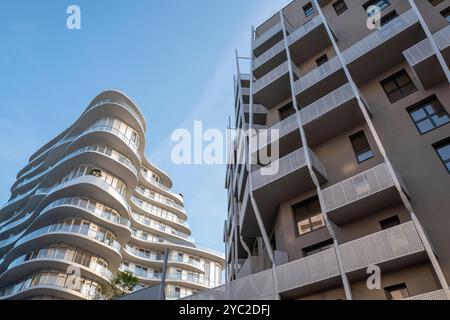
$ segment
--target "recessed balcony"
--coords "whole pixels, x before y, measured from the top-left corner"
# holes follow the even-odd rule
[[[374,31],[367,36],[350,47],[343,52],[343,57],[348,66],[354,80],[358,83],[362,83],[402,62],[403,58],[402,52],[426,37],[421,29],[419,21],[413,9],[411,9],[387,23],[378,30]]]
[[[338,88],[347,82],[347,80],[341,64],[338,57],[336,56],[305,75],[301,76],[295,83],[295,91],[299,101],[300,105],[305,106],[310,104],[322,97],[334,89]]]
[[[406,60],[415,72],[425,89],[429,89],[436,84],[445,79],[445,75],[436,56],[430,40],[426,38],[403,52],[404,57],[405,56]]]
[[[256,35],[254,42],[253,48],[255,56],[259,56],[277,43],[282,40],[284,36],[283,33],[283,29],[282,22],[280,21],[259,35],[257,30]]]
[[[342,224],[354,219],[401,201],[400,195],[394,183],[394,181],[385,163],[383,163],[377,166],[327,188],[322,191],[329,219],[338,224]]]
[[[255,103],[264,105],[265,107],[270,109],[291,95],[290,90],[289,66],[289,62],[287,61],[277,67],[257,80],[253,84],[253,94]],[[292,65],[294,72],[298,79],[298,71],[296,67]]]
[[[340,273],[336,253],[334,247],[324,251],[281,265],[276,268],[276,273],[280,295],[284,298],[291,298],[306,294],[313,291],[322,290],[338,284],[340,281]]]
[[[425,249],[423,244],[413,222],[405,223],[340,245],[340,250],[342,258],[344,271],[351,277],[355,278],[366,274],[366,268],[371,265],[378,265],[384,270],[389,270],[406,266],[406,265],[416,263],[426,256]]]
[[[353,127],[365,120],[359,106],[351,85],[348,83],[330,93],[324,96],[313,103],[300,110],[300,117],[310,146],[315,146]]]

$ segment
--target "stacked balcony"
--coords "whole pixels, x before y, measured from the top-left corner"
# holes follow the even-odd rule
[[[280,21],[275,24],[260,34],[256,30],[256,35],[253,46],[255,55],[258,56],[272,47],[281,40],[283,39],[283,31],[282,22]]]
[[[343,58],[349,69],[355,82],[362,83],[402,62],[403,58],[402,52],[418,42],[424,39],[425,35],[421,29],[419,20],[412,8],[386,24],[378,30],[374,31],[364,38],[347,49],[343,53]]]
[[[329,219],[338,224],[345,223],[364,214],[370,213],[388,206],[401,200],[393,178],[390,173],[386,164],[383,163],[377,166],[327,188],[322,191],[323,193],[325,204]]]
[[[403,53],[408,63],[414,70],[426,90],[428,89],[446,78],[445,74],[435,54],[435,52],[430,40],[426,38],[403,52]],[[450,26],[447,27],[434,34],[433,37],[439,49],[442,53],[448,65],[450,62]]]

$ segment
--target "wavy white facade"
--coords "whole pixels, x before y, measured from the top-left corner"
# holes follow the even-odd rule
[[[165,249],[169,252],[165,286],[166,299],[177,299],[219,285],[224,262],[222,254],[213,250],[198,248],[191,236],[182,196],[171,191],[172,182],[169,176],[150,162],[144,154],[146,122],[137,105],[123,93],[116,91],[105,91],[96,97],[75,123],[32,155],[28,164],[18,173],[17,178],[11,189],[11,199],[0,209],[0,299],[94,299],[101,298],[98,293],[99,283],[109,279],[119,270],[128,270],[134,273],[143,287],[160,283]]]

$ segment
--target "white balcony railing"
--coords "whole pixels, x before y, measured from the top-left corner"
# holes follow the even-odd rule
[[[337,56],[334,57],[322,65],[316,68],[296,81],[295,85],[295,89],[297,94],[302,92],[308,88],[311,87],[320,81],[326,78],[337,71],[342,68],[342,66]]]
[[[331,248],[324,251],[282,265],[278,266],[276,270],[279,290],[284,291],[300,287],[327,279],[341,275],[340,274],[336,254],[334,248]]]
[[[435,53],[430,40],[427,38],[422,41],[418,43],[410,48],[404,51],[403,53],[406,59],[410,66],[414,66],[426,59],[434,55]]]
[[[289,45],[299,40],[318,26],[322,24],[322,20],[320,15],[318,15],[297,29],[291,34],[288,37],[288,41]]]
[[[402,300],[447,300],[445,292],[442,288],[441,290],[438,290],[415,296],[404,299]]]
[[[282,52],[286,48],[285,46],[284,39],[283,39],[255,59],[254,60],[254,64],[253,68],[254,70],[262,65],[278,54]]]
[[[323,190],[323,194],[325,202],[326,209],[328,212],[349,204],[393,186],[394,186],[394,182],[386,164],[384,163],[366,171]]]
[[[253,172],[252,171],[253,187],[254,190],[277,180],[303,167],[306,167],[306,164],[304,148],[302,147],[291,153],[276,161],[272,162],[271,167],[279,170],[274,170],[273,174],[263,174],[263,169],[270,170],[267,168],[261,168]],[[308,150],[311,158],[314,158],[313,164],[318,171],[324,176],[326,176],[326,172],[323,165],[314,154],[311,150]]]
[[[440,50],[443,50],[450,46],[450,25],[446,27],[433,35],[434,38]]]
[[[260,35],[255,38],[254,43],[254,47],[256,48],[258,47],[265,42],[278,33],[282,31],[282,22],[280,21],[272,27]]]
[[[286,74],[289,72],[289,63],[290,62],[286,61],[253,83],[253,92],[256,93],[277,79]]]
[[[304,125],[320,117],[330,111],[336,108],[355,97],[354,92],[350,84],[348,83],[330,93],[304,108],[300,110],[300,115],[303,126]]]
[[[373,32],[366,37],[355,44],[343,52],[344,61],[348,64],[352,62],[386,41],[392,38],[414,24],[418,22],[418,18],[412,8],[398,17],[389,22],[378,30]]]
[[[388,261],[424,251],[424,246],[412,221],[393,227],[341,245],[340,249],[342,257],[344,271],[349,272]]]

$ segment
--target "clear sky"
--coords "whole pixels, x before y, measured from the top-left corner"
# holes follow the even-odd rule
[[[205,129],[212,128],[226,129],[229,114],[233,114],[233,76],[235,72],[234,49],[238,49],[242,55],[249,55],[251,24],[258,25],[290,1],[284,0],[39,0],[0,1],[0,127],[3,132],[0,136],[0,200],[3,205],[10,197],[9,190],[19,169],[27,163],[29,156],[41,146],[74,122],[95,96],[105,89],[119,89],[131,97],[140,107],[147,121],[146,152],[150,160],[170,175],[174,182],[174,191],[183,193],[194,238],[198,243],[223,251],[222,234],[223,222],[227,214],[227,199],[224,187],[225,167],[221,165],[211,166],[174,165],[170,159],[170,151],[174,144],[170,140],[171,132],[178,128],[192,129],[194,120],[201,120]],[[71,3],[81,7],[81,30],[67,30],[66,25],[66,9]]]

